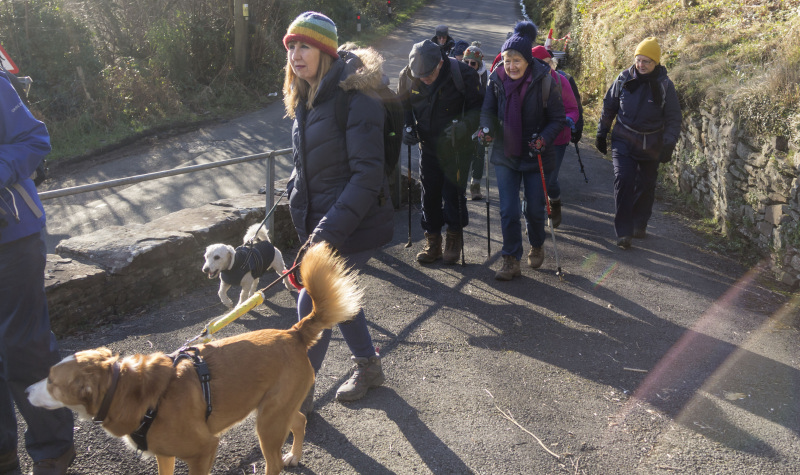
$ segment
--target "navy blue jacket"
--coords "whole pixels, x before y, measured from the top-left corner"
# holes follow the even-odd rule
[[[0,244],[7,243],[39,232],[45,225],[44,211],[31,176],[43,159],[51,150],[49,135],[44,124],[34,118],[22,101],[6,75],[0,70],[0,226]]]
[[[521,157],[510,157],[505,155],[503,126],[506,104],[506,94],[500,74],[505,75],[502,62],[490,76],[480,117],[480,128],[488,127],[495,142],[490,160],[492,164],[504,166],[519,171],[539,171],[538,158],[528,156],[528,144],[533,134],[537,133],[544,138],[546,145],[542,153],[542,162],[545,173],[555,169],[555,150],[553,146],[555,140],[566,124],[565,110],[560,92],[559,84],[552,80],[547,106],[543,109],[542,79],[551,72],[550,66],[535,58],[530,64],[531,72],[531,83],[525,93],[522,106],[522,136],[523,144]]]
[[[616,122],[612,134],[612,147],[622,147],[630,152],[635,160],[656,160],[663,145],[675,145],[679,138],[682,118],[679,100],[673,83],[669,78],[665,67],[658,65],[654,71],[660,90],[662,106],[660,106],[651,89],[647,84],[642,84],[632,92],[625,85],[635,79],[637,73],[634,65],[621,72],[608,90],[603,101],[603,109],[598,126],[597,136],[606,137],[615,118]]]
[[[375,249],[389,242],[393,234],[393,207],[388,190],[388,181],[384,172],[384,107],[374,90],[382,85],[382,60],[375,50],[363,49],[341,54],[341,58],[334,61],[329,71],[322,79],[311,110],[307,110],[305,101],[301,101],[296,109],[292,133],[294,169],[290,187],[289,201],[292,219],[300,241],[304,242],[313,234],[315,243],[324,240],[344,254]],[[345,88],[356,91],[349,100],[346,129],[343,135],[335,114],[336,96],[345,93]]]

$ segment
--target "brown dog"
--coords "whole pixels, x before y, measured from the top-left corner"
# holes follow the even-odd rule
[[[159,475],[174,474],[175,456],[185,461],[191,475],[209,474],[214,463],[220,435],[255,411],[257,432],[268,474],[278,474],[285,464],[295,466],[301,458],[306,419],[299,409],[314,381],[314,373],[306,352],[317,340],[322,330],[353,317],[359,309],[362,292],[357,286],[355,276],[348,273],[343,260],[325,244],[317,244],[307,251],[301,264],[301,278],[314,303],[313,312],[288,330],[260,330],[211,342],[197,347],[210,372],[211,412],[206,421],[207,406],[197,371],[190,360],[182,360],[173,368],[173,359],[162,353],[146,355],[139,354],[121,358],[106,347],[78,352],[52,367],[48,378],[27,388],[31,404],[50,409],[68,407],[85,418],[97,418],[107,392],[112,394],[102,425],[110,434],[130,440],[130,434],[136,431],[148,409],[157,408],[157,413],[146,436],[147,451],[156,455]],[[281,449],[291,429],[294,437],[291,452],[281,458]],[[116,365],[119,371],[115,391],[111,389]]]

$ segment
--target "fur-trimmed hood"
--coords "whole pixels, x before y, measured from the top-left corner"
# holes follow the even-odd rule
[[[369,47],[345,51],[339,51],[340,58],[344,61],[346,65],[343,72],[344,79],[339,82],[339,87],[346,91],[354,90],[358,91],[377,90],[384,82],[385,75],[383,71],[384,58],[377,51]]]

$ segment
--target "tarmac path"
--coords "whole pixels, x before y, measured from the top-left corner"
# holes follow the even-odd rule
[[[466,266],[418,265],[414,258],[422,243],[418,209],[413,209],[413,247],[407,250],[407,208],[395,213],[395,239],[378,254],[360,278],[367,291],[364,304],[373,336],[383,356],[387,382],[356,403],[340,404],[333,399],[350,365],[348,351],[337,330],[316,382],[316,412],[310,417],[302,465],[286,472],[302,474],[463,474],[584,473],[588,474],[733,473],[800,473],[800,361],[797,305],[774,287],[760,268],[748,269],[730,257],[713,252],[682,215],[663,202],[657,201],[647,239],[634,241],[632,251],[618,250],[613,233],[613,173],[611,164],[582,142],[581,155],[590,182],[585,184],[573,148],[568,150],[561,173],[565,217],[555,235],[564,279],[557,277],[552,237],[547,236],[545,265],[507,283],[494,280],[501,244],[496,189],[490,194],[491,254],[487,255],[486,204],[482,201],[468,203],[471,223],[465,230]],[[94,331],[60,340],[64,354],[104,345],[122,353],[172,351],[225,310],[216,295],[215,281],[182,298],[157,304]],[[487,57],[495,53],[518,14],[514,1],[481,2],[441,0],[429,5],[385,42],[388,64],[398,68],[413,41],[431,36],[436,23],[449,23],[454,38],[482,38]],[[261,148],[282,148],[288,144],[288,130],[265,111],[166,142],[172,152],[190,163],[249,153]],[[155,474],[155,459],[144,459],[87,421],[76,422],[77,455],[71,474]],[[136,200],[168,185],[139,185],[94,198],[87,224],[64,224],[52,237],[127,217],[144,221],[172,209],[171,197],[143,204]],[[264,473],[264,464],[250,418],[223,436],[213,474]],[[280,288],[271,289],[264,304],[222,330],[220,337],[266,327],[287,328],[295,322],[295,294]],[[183,205],[200,204],[261,185],[250,173],[228,172],[212,190],[207,177],[195,177],[179,186]],[[63,203],[62,214],[83,212],[77,204]],[[132,155],[128,167],[155,167]],[[213,142],[228,133],[239,138]],[[60,211],[48,204],[51,220]],[[186,474],[186,466],[179,463],[176,473]],[[98,165],[96,175],[108,174]]]

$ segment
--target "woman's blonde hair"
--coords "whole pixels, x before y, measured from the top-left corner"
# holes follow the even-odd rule
[[[312,109],[313,101],[316,95],[322,79],[330,70],[334,58],[327,54],[321,52],[317,73],[312,84],[296,76],[291,66],[289,58],[289,53],[287,50],[287,60],[285,68],[285,78],[283,86],[283,92],[286,117],[293,119],[295,118],[295,109],[301,101],[305,101],[307,109]]]

